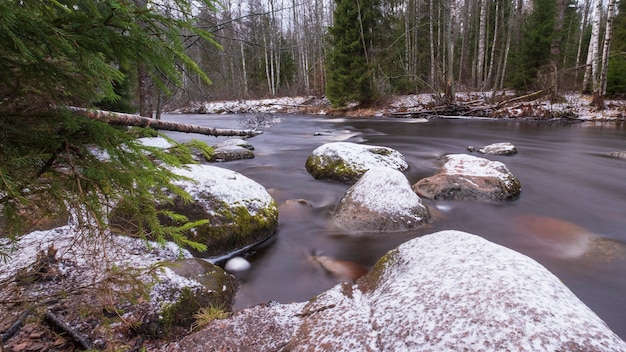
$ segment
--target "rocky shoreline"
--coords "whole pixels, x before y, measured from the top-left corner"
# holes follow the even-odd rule
[[[211,101],[194,103],[187,107],[170,111],[174,113],[209,114],[272,113],[290,113],[311,114],[365,118],[378,117],[436,119],[437,118],[498,119],[514,119],[585,121],[623,121],[626,117],[626,101],[606,99],[606,108],[601,110],[592,105],[592,96],[569,93],[562,96],[560,102],[550,102],[546,96],[531,100],[520,99],[508,90],[502,92],[467,92],[457,93],[455,104],[442,104],[440,96],[433,94],[420,94],[390,97],[387,101],[381,101],[366,107],[353,104],[341,109],[334,109],[324,97],[310,96],[224,101]]]

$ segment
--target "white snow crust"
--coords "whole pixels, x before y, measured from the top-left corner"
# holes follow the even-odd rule
[[[209,194],[223,201],[231,207],[243,206],[248,208],[251,215],[255,215],[258,210],[266,208],[272,204],[273,199],[264,187],[255,181],[237,172],[231,170],[209,165],[187,165],[186,168],[179,168],[173,169],[174,173],[191,179],[194,181],[177,181],[176,184],[182,187],[195,199],[202,199],[205,195]],[[206,208],[211,213],[213,209]]]
[[[576,350],[599,351],[626,351],[626,343],[613,333],[600,318],[587,307],[555,276],[535,261],[517,252],[492,243],[474,235],[458,231],[442,231],[404,243],[389,255],[375,288],[361,289],[358,284],[341,284],[319,296],[305,307],[302,314],[314,312],[295,338],[308,351],[479,351],[549,351]]]
[[[44,231],[35,231],[22,236],[15,244],[15,249],[11,254],[10,260],[4,263],[0,272],[0,282],[5,282],[21,272],[27,271],[35,261],[38,253],[47,251],[52,244],[57,251],[56,256],[61,277],[52,282],[43,282],[39,290],[35,289],[33,295],[40,291],[43,294],[50,293],[54,288],[70,284],[69,288],[87,286],[104,278],[107,267],[115,267],[121,270],[140,270],[147,269],[159,262],[172,261],[183,257],[188,259],[192,255],[187,251],[170,242],[162,247],[156,243],[135,238],[106,234],[99,238],[92,238],[85,235],[76,227],[72,224]],[[155,271],[158,281],[152,288],[150,293],[151,303],[156,305],[176,300],[178,298],[170,296],[172,291],[166,288],[200,287],[200,283],[177,275],[168,268]],[[145,276],[146,283],[152,281],[151,277]],[[0,289],[0,300],[4,293]]]
[[[511,174],[506,165],[498,161],[492,161],[483,158],[462,154],[450,154],[445,156],[445,163],[438,173],[450,175],[475,176],[480,177],[491,177],[498,178],[507,183],[511,182],[510,177]]]
[[[162,137],[143,137],[145,138],[141,138],[137,139],[138,142],[143,145],[147,147],[153,147],[157,148],[166,149],[174,147],[174,145],[166,139]]]
[[[412,189],[406,177],[399,171],[386,167],[374,167],[368,171],[349,189],[347,193],[351,199],[365,206],[369,209],[373,211],[385,214],[390,214],[411,217],[415,215],[413,211],[416,207],[423,207],[421,199]]]
[[[383,166],[402,171],[408,169],[408,165],[403,155],[399,152],[393,149],[387,147],[366,145],[347,142],[331,142],[323,145],[315,149],[312,154],[315,156],[320,156],[331,155],[336,156],[344,160],[346,164],[358,169],[365,170],[378,166]],[[382,155],[372,151],[381,149],[386,151],[388,155]]]

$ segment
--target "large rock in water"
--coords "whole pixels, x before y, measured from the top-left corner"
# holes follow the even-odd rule
[[[403,155],[397,151],[388,147],[378,146],[371,146],[345,142],[335,142],[325,144],[315,149],[307,159],[305,167],[308,172],[316,179],[322,179],[333,180],[346,183],[355,183],[365,172],[374,167],[380,166],[387,167],[401,171],[407,170],[408,166]]]
[[[235,138],[229,139],[217,144],[218,145],[213,146],[214,150],[213,156],[209,161],[214,161],[223,162],[243,159],[247,159],[254,158],[254,147],[248,142],[242,139]]]
[[[206,244],[209,249],[205,252],[199,252],[189,249],[195,256],[208,257],[218,257],[229,253],[233,253],[264,241],[273,235],[278,225],[278,210],[274,200],[262,185],[235,171],[208,165],[188,165],[188,169],[181,168],[173,170],[176,174],[187,177],[194,181],[177,181],[176,184],[186,190],[192,197],[194,201],[186,204],[179,196],[174,200],[174,204],[167,206],[178,213],[186,216],[191,220],[209,219],[209,223],[187,232],[187,236],[192,240]]]
[[[496,161],[490,161],[486,159],[462,154],[451,154],[443,157],[444,164],[435,175],[421,180],[412,186],[413,190],[423,197],[430,199],[498,201],[513,199],[521,193],[521,184],[517,177],[513,175],[503,163]]]
[[[405,231],[417,228],[424,224],[430,217],[428,209],[423,205],[420,197],[414,192],[405,176],[399,171],[385,167],[375,167],[366,172],[346,193],[339,203],[333,217],[336,224],[342,228],[354,232],[386,232]]]
[[[626,351],[626,343],[610,330],[604,322],[575,296],[559,279],[531,258],[468,233],[456,231],[442,231],[406,242],[380,259],[371,271],[354,284],[342,283],[304,304],[298,303],[286,305],[274,304],[243,310],[230,319],[220,321],[169,346],[167,351],[276,351],[550,351]]]

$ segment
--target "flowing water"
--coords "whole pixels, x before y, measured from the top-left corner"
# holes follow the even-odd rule
[[[369,268],[387,251],[412,238],[445,229],[463,230],[523,253],[537,260],[557,276],[619,335],[626,339],[626,196],[626,161],[605,157],[608,152],[626,150],[626,126],[612,123],[585,123],[573,124],[520,121],[433,120],[425,123],[412,119],[346,119],[298,115],[263,115],[264,119],[278,119],[262,135],[249,139],[255,150],[256,158],[217,164],[241,173],[265,186],[279,205],[279,227],[275,237],[248,257],[253,267],[242,279],[242,285],[236,298],[235,308],[239,309],[272,300],[284,303],[305,301],[346,279],[329,273],[311,255],[322,255]],[[489,159],[502,161],[522,182],[522,195],[514,201],[495,204],[458,201],[424,201],[436,213],[433,221],[425,228],[409,233],[381,235],[369,238],[353,238],[333,227],[329,216],[349,186],[332,182],[315,180],[304,169],[306,158],[317,146],[333,141],[344,141],[391,147],[403,153],[411,168],[406,174],[411,184],[434,173],[438,168],[437,159],[446,153],[468,153],[466,146],[481,146],[498,142],[512,142],[520,152],[513,156],[485,156]],[[166,115],[166,119],[212,127],[239,128],[251,116],[235,115]],[[179,141],[197,139],[213,144],[226,138],[176,133],[167,133]]]

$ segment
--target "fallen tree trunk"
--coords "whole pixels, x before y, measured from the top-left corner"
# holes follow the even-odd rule
[[[162,130],[174,131],[188,133],[194,133],[212,136],[234,136],[251,137],[262,133],[262,131],[252,130],[223,129],[213,128],[154,119],[132,114],[119,113],[101,110],[92,110],[84,108],[74,107],[69,107],[70,111],[77,114],[88,118],[105,122],[109,124],[127,126],[150,127]]]
[[[498,109],[508,104],[519,101],[529,99],[533,99],[538,97],[545,93],[544,92],[543,90],[540,90],[535,92],[521,96],[517,97],[504,101],[501,102],[496,105],[497,110]]]

